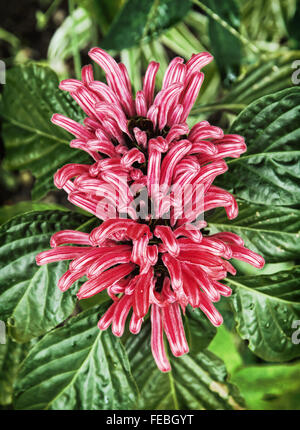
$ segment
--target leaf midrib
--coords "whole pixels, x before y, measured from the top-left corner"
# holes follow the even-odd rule
[[[291,151],[287,151],[281,150],[283,151],[269,152],[265,152],[261,153],[251,154],[238,158],[231,159],[225,162],[228,164],[231,164],[235,162],[242,162],[247,159],[253,158],[261,156],[267,157],[276,155],[281,154],[279,155],[288,154],[288,155],[291,154],[300,155],[300,150]]]
[[[65,145],[69,145],[69,141],[65,139],[60,138],[55,135],[49,134],[45,132],[22,123],[2,113],[2,117],[12,124],[18,126],[18,127],[27,131],[41,135],[48,138],[49,139],[53,140]]]
[[[269,295],[258,290],[253,288],[247,287],[246,285],[242,284],[235,279],[235,280],[227,278],[224,279],[224,280],[237,286],[238,287],[251,292],[251,293],[263,296],[269,299],[270,300],[274,300],[279,301],[286,304],[293,306],[298,305],[300,306],[300,302],[296,302],[283,299],[276,296]]]
[[[215,226],[221,226],[222,228],[233,229],[236,227],[236,228],[244,230],[248,230],[257,232],[261,233],[276,234],[276,235],[281,234],[286,235],[295,236],[296,233],[287,232],[276,230],[269,230],[263,229],[253,228],[246,226],[242,226],[234,224],[225,224],[212,222],[208,222],[208,228],[210,225]]]

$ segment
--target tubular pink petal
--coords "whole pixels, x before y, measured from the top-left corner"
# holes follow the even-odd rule
[[[89,51],[89,55],[93,60],[99,64],[101,68],[105,71],[108,84],[112,89],[118,97],[119,102],[123,107],[127,114],[132,115],[134,114],[133,107],[132,98],[128,88],[126,80],[125,80],[123,71],[112,57],[103,50],[99,48],[93,48]]]
[[[136,94],[135,104],[136,110],[137,115],[139,116],[146,117],[148,108],[147,109],[147,104],[145,95],[143,91],[138,91]]]
[[[178,357],[185,354],[189,352],[189,348],[186,339],[179,306],[176,302],[175,304],[169,304],[169,306],[163,307],[161,309],[162,316],[163,322],[163,327],[167,337],[172,352],[174,356]]]
[[[161,313],[161,309],[156,305],[152,305],[151,310],[151,325],[152,329],[151,334],[151,347],[153,356],[158,367],[162,372],[167,372],[171,370],[170,364],[166,356],[163,337],[163,327]]]
[[[99,81],[93,81],[89,83],[88,87],[96,93],[100,99],[107,103],[113,104],[117,106],[120,106],[118,99],[113,91],[110,87],[103,83]]]
[[[143,84],[143,92],[144,92],[148,110],[151,105],[153,101],[153,98],[155,86],[155,80],[157,72],[160,66],[160,64],[153,61],[149,63],[149,64],[146,71]]]
[[[82,67],[81,73],[81,77],[84,84],[87,85],[93,81],[94,80],[93,71],[92,65],[86,65]]]
[[[134,294],[133,299],[133,310],[135,314],[138,318],[143,318],[148,311],[149,307],[150,291],[151,281],[153,277],[153,270],[154,269],[150,268],[147,273],[138,276],[135,286]]]
[[[53,123],[63,128],[78,138],[85,139],[89,139],[93,138],[93,134],[87,130],[84,126],[71,119],[68,118],[63,115],[59,114],[54,114],[51,119],[52,123]]]
[[[76,91],[83,86],[83,83],[81,81],[74,79],[64,79],[66,80],[62,80],[59,85],[59,89],[70,92],[72,92]]]
[[[44,251],[40,253],[36,256],[36,261],[37,265],[42,265],[54,262],[65,260],[70,260],[75,258],[87,252],[90,248],[83,247],[63,246]]]
[[[181,122],[181,119],[183,115],[184,108],[182,104],[178,104],[174,109],[172,113],[170,113],[168,121],[169,125],[172,126],[177,124]]]
[[[108,309],[105,313],[101,318],[98,323],[98,328],[103,331],[107,329],[111,324],[112,323],[115,310],[118,303],[119,302],[114,302]]]
[[[170,187],[172,179],[174,170],[177,164],[189,151],[191,147],[191,143],[187,140],[183,140],[177,142],[169,151],[165,157],[162,163],[161,167],[161,171],[160,184],[164,184]]]
[[[204,294],[201,294],[201,301],[200,308],[214,326],[218,327],[219,326],[223,323],[223,319],[221,315]]]
[[[159,238],[161,239],[167,250],[173,257],[175,257],[179,254],[180,250],[180,248],[178,244],[175,236],[173,232],[169,226],[156,226],[154,231],[154,235]]]
[[[60,189],[63,188],[67,181],[77,176],[88,172],[89,166],[81,164],[77,164],[71,163],[73,164],[68,164],[64,166],[58,170],[57,171],[54,176],[54,182],[56,187]]]
[[[131,333],[136,335],[137,334],[140,332],[143,320],[143,318],[140,318],[138,317],[133,313],[131,317],[130,323],[129,325],[129,329]]]
[[[178,66],[183,64],[184,60],[184,59],[180,57],[176,57],[172,59],[165,73],[162,86],[162,89],[166,89],[167,88],[174,82],[174,78],[176,75],[176,73]]]
[[[194,72],[191,77],[190,80],[184,89],[181,95],[181,102],[183,106],[183,112],[181,118],[182,122],[186,121],[191,109],[193,106],[198,96],[202,83],[204,79],[204,74],[200,72]]]
[[[85,270],[82,271],[78,271],[74,272],[69,270],[59,279],[58,284],[58,288],[63,292],[64,292],[70,288],[74,282],[75,282],[85,275]]]
[[[222,129],[218,127],[212,126],[206,121],[202,121],[193,126],[188,136],[189,140],[193,142],[204,140],[209,138],[216,139],[221,139],[225,136]],[[219,141],[213,141],[214,144],[218,142]]]
[[[230,244],[236,244],[242,246],[244,245],[244,241],[241,237],[234,233],[228,232],[222,232],[211,235],[210,238],[214,239],[212,238],[218,239]]]
[[[84,283],[77,294],[78,299],[82,299],[91,297],[96,294],[102,291],[130,273],[131,273],[135,266],[132,262],[127,264],[123,264],[108,270],[103,273],[98,277],[94,279],[89,280]]]
[[[231,288],[226,285],[224,285],[216,281],[212,281],[213,284],[215,288],[219,291],[220,295],[227,297],[229,297],[232,293],[232,292]]]
[[[186,306],[188,302],[186,295],[183,289],[183,284],[181,266],[180,262],[169,254],[165,253],[162,257],[163,262],[164,264],[167,268],[170,275],[172,288],[175,294],[178,301],[184,306]]]
[[[160,103],[159,107],[158,122],[158,126],[160,130],[162,130],[168,122],[168,114],[173,104],[175,104],[183,88],[183,84],[175,84],[177,83],[173,84],[165,90]]]
[[[132,305],[132,298],[131,296],[123,295],[122,297],[117,303],[114,313],[112,324],[112,331],[115,336],[120,337],[123,335],[126,320],[129,312]]]
[[[232,244],[230,244],[230,245],[232,252],[232,258],[235,258],[248,263],[260,269],[264,267],[265,262],[262,256],[244,247],[238,245]]]
[[[89,234],[78,231],[70,230],[64,230],[59,232],[58,232],[53,235],[52,236],[50,240],[50,245],[52,248],[64,244],[68,244],[68,243],[72,244],[85,245],[91,245],[89,238]]]
[[[121,250],[114,250],[105,254],[99,257],[90,265],[87,271],[87,276],[89,279],[93,279],[99,276],[106,270],[110,268],[119,264],[130,263],[131,252],[127,251],[121,252]]]
[[[186,64],[187,71],[187,75],[186,79],[188,79],[193,73],[198,71],[208,64],[212,61],[214,57],[209,53],[207,52],[202,52],[197,54],[193,54],[191,58]]]

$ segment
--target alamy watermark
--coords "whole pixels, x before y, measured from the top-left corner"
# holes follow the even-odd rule
[[[196,226],[198,222],[204,219],[205,204],[204,200],[205,188],[202,183],[189,183],[182,185],[179,183],[169,186],[165,184],[158,184],[152,183],[147,187],[140,184],[132,185],[128,187],[126,177],[117,177],[113,183],[106,185],[96,190],[95,195],[98,199],[95,209],[95,214],[102,219],[121,218],[130,218],[148,221],[151,219],[169,219],[175,224],[176,220],[184,219],[186,221],[190,221],[186,228],[192,228]],[[91,186],[83,181],[82,186]]]
[[[291,79],[293,84],[296,85],[300,84],[300,58],[299,60],[295,60],[292,64],[292,68],[295,69],[296,69],[292,74]]]
[[[4,322],[0,320],[0,344],[6,344],[6,326]]]
[[[0,84],[5,84],[6,82],[6,65],[4,61],[2,60],[0,60]]]
[[[299,344],[300,342],[300,320],[294,320],[292,323],[292,328],[295,329],[297,329],[293,332],[292,337],[292,343],[295,344]]]

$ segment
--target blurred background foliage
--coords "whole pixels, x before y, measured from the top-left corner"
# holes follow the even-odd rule
[[[60,78],[79,77],[81,66],[89,63],[88,50],[93,46],[100,46],[126,65],[135,91],[140,88],[146,65],[153,60],[158,61],[161,65],[157,78],[157,89],[161,84],[168,62],[175,56],[181,56],[188,60],[194,52],[207,51],[214,53],[215,61],[204,68],[205,80],[198,100],[189,119],[190,124],[206,119],[226,129],[230,127],[238,114],[251,102],[263,96],[292,87],[293,62],[300,59],[300,4],[295,0],[193,0],[53,0],[12,0],[1,3],[0,24],[0,59],[4,60],[8,69],[16,65],[35,63],[50,66]],[[220,328],[209,347],[211,351],[224,360],[230,375],[230,381],[237,385],[249,409],[300,409],[300,361],[295,359],[285,363],[275,363],[264,360],[250,351],[246,342],[237,335],[229,305],[222,301],[220,305],[227,324]],[[35,179],[49,173],[31,164],[31,155],[13,147],[13,154],[0,142],[0,183],[1,191],[0,224],[16,215],[37,209],[61,207],[71,207],[63,194],[52,189],[52,176],[48,178],[51,184],[43,190],[34,189]],[[0,406],[9,409],[12,399],[12,385],[16,369],[24,354],[24,349],[10,341],[5,345],[0,345]],[[273,274],[294,266],[293,258],[286,261],[267,264],[262,274]],[[257,271],[241,263],[237,267],[239,275],[257,275]],[[57,160],[55,152],[47,155],[48,161],[58,168],[63,162]],[[96,79],[103,78],[99,68],[95,68]],[[12,356],[11,365],[7,365],[7,355]],[[18,90],[13,96],[18,100]],[[22,134],[18,140],[22,144]],[[31,99],[29,90],[27,100]]]

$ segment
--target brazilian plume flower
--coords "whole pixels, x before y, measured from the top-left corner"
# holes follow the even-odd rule
[[[231,134],[225,135],[221,128],[210,125],[208,121],[201,121],[189,129],[186,120],[198,95],[204,76],[200,70],[214,58],[206,52],[193,55],[186,64],[182,58],[176,57],[170,63],[165,73],[161,90],[155,95],[155,78],[160,64],[152,61],[146,70],[142,89],[133,96],[127,69],[100,48],[93,48],[88,54],[106,72],[106,83],[94,80],[92,65],[82,68],[82,80],[68,79],[60,82],[60,89],[68,91],[87,115],[81,124],[60,114],[53,114],[52,122],[68,131],[76,137],[69,145],[87,152],[91,158],[91,164],[68,164],[59,169],[55,175],[55,185],[67,192],[69,201],[99,218],[99,226],[89,233],[67,230],[54,233],[50,243],[52,249],[41,253],[36,258],[37,264],[41,265],[61,260],[71,260],[69,268],[59,281],[58,286],[64,292],[76,281],[82,278],[84,282],[77,293],[78,299],[84,299],[106,290],[113,302],[98,323],[99,330],[105,330],[112,324],[112,332],[117,336],[122,336],[126,320],[130,313],[129,329],[134,334],[139,333],[144,319],[150,311],[152,324],[151,343],[153,355],[159,369],[165,372],[171,370],[164,345],[164,333],[174,356],[181,356],[189,351],[185,335],[182,318],[187,305],[201,309],[214,326],[222,324],[222,317],[213,304],[231,293],[231,289],[220,282],[229,273],[234,275],[236,271],[229,261],[232,258],[241,260],[260,268],[265,264],[263,258],[245,247],[242,238],[230,232],[223,232],[207,235],[204,212],[223,206],[230,220],[238,215],[237,203],[230,193],[212,184],[214,179],[227,171],[226,157],[238,157],[247,150],[243,137]]]

